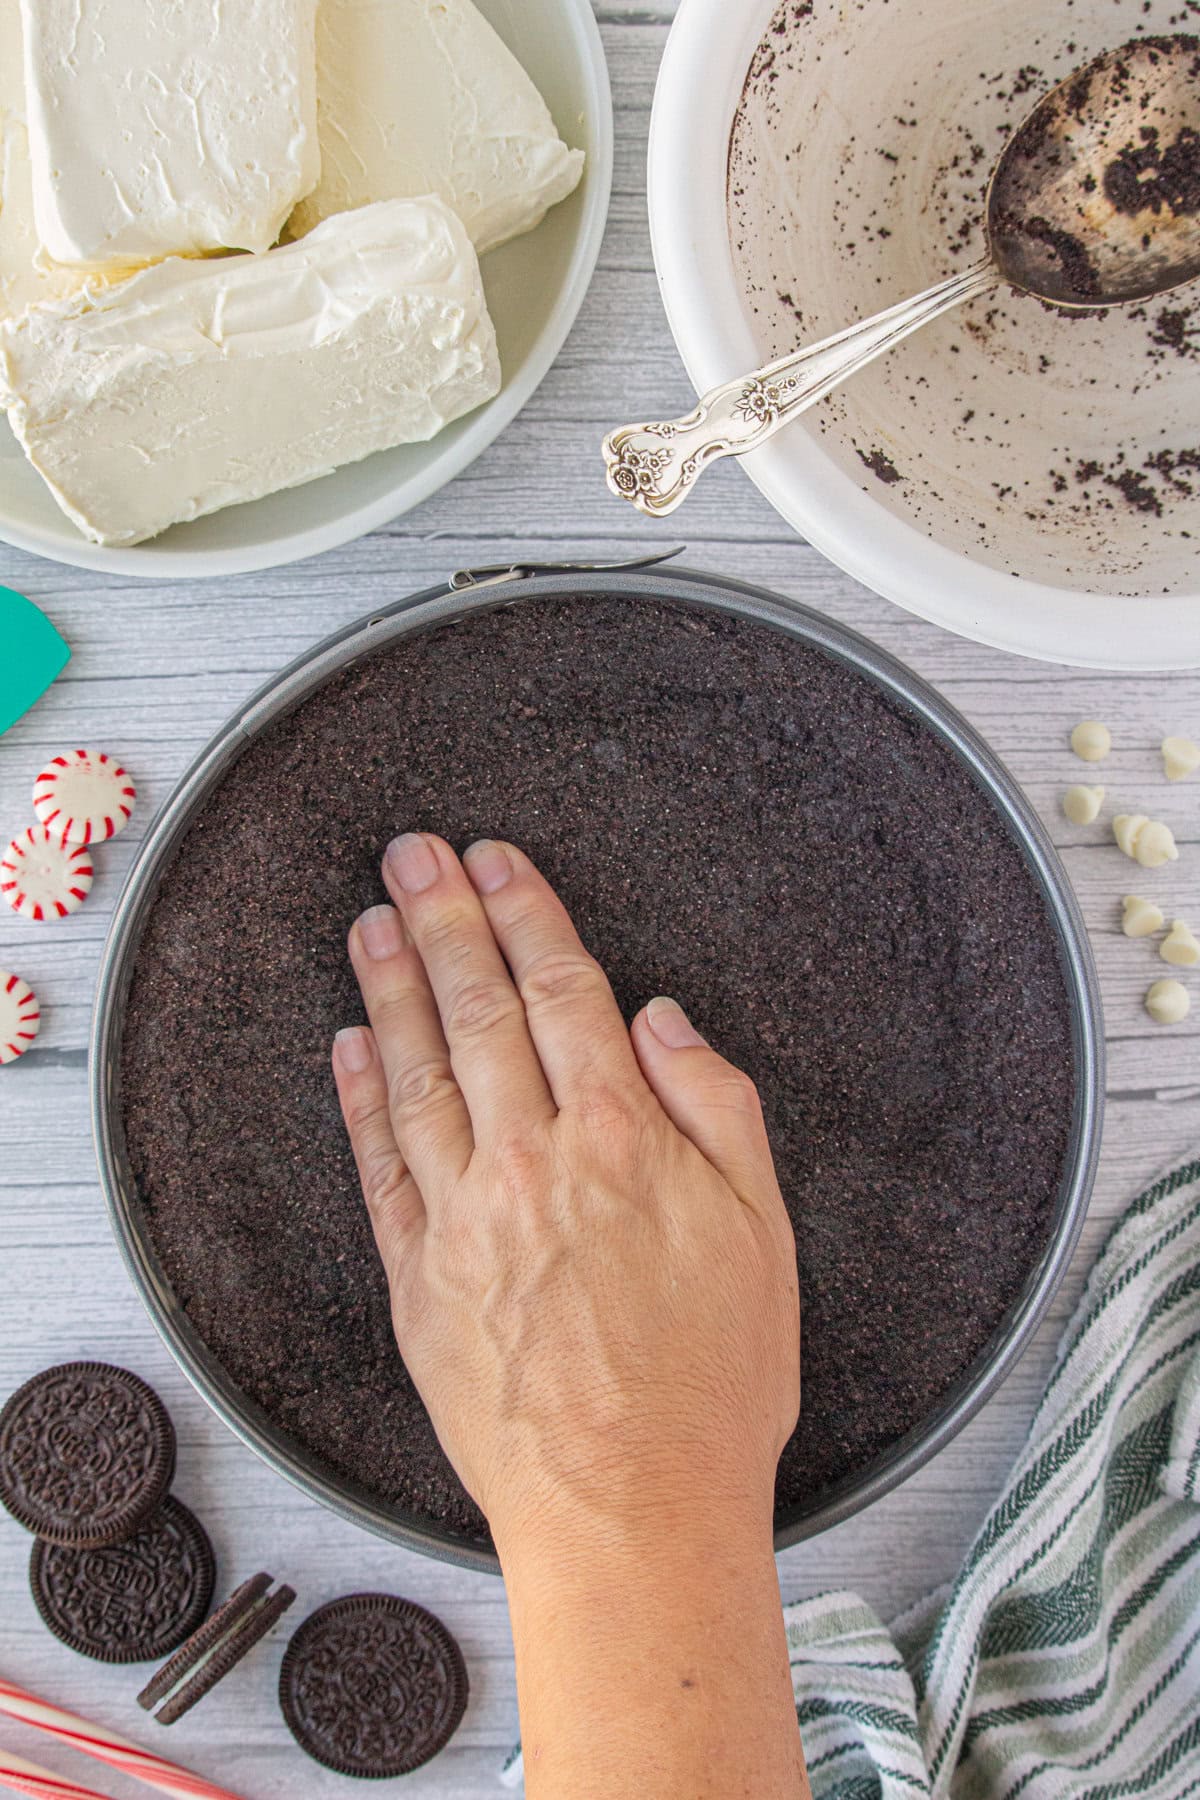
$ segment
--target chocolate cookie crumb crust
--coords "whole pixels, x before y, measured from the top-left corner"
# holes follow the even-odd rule
[[[1053,925],[1005,825],[954,755],[925,725],[834,658],[755,623],[672,604],[609,597],[526,601],[409,638],[347,670],[251,744],[189,829],[148,918],[129,998],[119,1072],[128,1157],[161,1266],[200,1338],[245,1394],[325,1465],[416,1522],[486,1543],[486,1525],[446,1461],[394,1346],[387,1297],[329,1073],[332,1032],[363,1017],[344,946],[356,913],[381,899],[380,852],[399,829],[439,830],[459,848],[485,834],[519,842],[557,886],[630,1017],[655,992],[675,993],[704,1033],[757,1079],[796,1239],[805,1318],[802,1423],[780,1462],[777,1515],[783,1524],[868,1465],[937,1410],[992,1337],[1043,1252],[1064,1166],[1075,1085],[1068,1004]]]

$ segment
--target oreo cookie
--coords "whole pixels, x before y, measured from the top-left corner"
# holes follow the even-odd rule
[[[158,1723],[170,1726],[207,1695],[241,1660],[262,1639],[295,1601],[295,1590],[284,1584],[271,1593],[273,1577],[261,1572],[248,1579],[209,1617],[155,1674],[138,1696],[138,1703],[148,1712],[160,1707],[155,1716]]]
[[[441,1752],[457,1730],[466,1708],[470,1683],[460,1648],[445,1625],[423,1607],[393,1595],[365,1593],[333,1601],[314,1612],[296,1631],[283,1658],[279,1691],[283,1716],[298,1744],[313,1759],[342,1775],[381,1779],[409,1774]]]
[[[46,1369],[14,1393],[0,1412],[0,1501],[23,1526],[52,1545],[93,1550],[116,1544],[133,1535],[158,1507],[170,1486],[175,1464],[175,1435],[169,1416],[154,1389],[131,1372],[101,1363],[77,1362]]]
[[[133,1536],[114,1546],[82,1549],[35,1542],[30,1561],[30,1585],[37,1609],[47,1628],[73,1651],[100,1661],[122,1664],[165,1657],[196,1630],[209,1611],[215,1579],[215,1563],[211,1543],[195,1516],[170,1496]]]

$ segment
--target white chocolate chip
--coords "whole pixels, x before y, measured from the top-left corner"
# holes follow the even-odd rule
[[[1111,735],[1107,727],[1098,721],[1081,721],[1072,731],[1070,740],[1073,751],[1081,759],[1088,762],[1098,762],[1107,757],[1112,747]]]
[[[1123,853],[1147,869],[1158,868],[1169,862],[1178,860],[1178,850],[1171,829],[1162,822],[1151,820],[1144,814],[1122,815],[1114,817],[1113,828],[1115,840]]]
[[[1175,920],[1167,937],[1160,946],[1160,956],[1166,963],[1182,967],[1194,967],[1200,964],[1200,943],[1183,920]]]
[[[1102,786],[1073,785],[1063,794],[1062,809],[1069,821],[1080,826],[1091,824],[1097,819],[1106,791]]]
[[[1137,834],[1135,853],[1139,865],[1148,869],[1158,868],[1169,862],[1177,861],[1179,854],[1171,828],[1159,821],[1150,820]]]
[[[1161,1024],[1173,1024],[1182,1021],[1190,1012],[1190,996],[1182,984],[1176,979],[1165,979],[1154,982],[1147,992],[1144,1003],[1146,1010],[1155,1021]]]
[[[1127,937],[1134,939],[1150,936],[1162,929],[1165,922],[1161,908],[1137,895],[1129,895],[1124,898],[1122,928]]]
[[[1200,767],[1200,746],[1190,739],[1179,736],[1170,736],[1163,740],[1161,747],[1166,779],[1173,782],[1181,780]]]
[[[1135,847],[1138,833],[1149,821],[1147,815],[1138,814],[1132,815],[1119,814],[1113,818],[1113,831],[1116,842],[1124,854],[1131,858],[1136,858]]]

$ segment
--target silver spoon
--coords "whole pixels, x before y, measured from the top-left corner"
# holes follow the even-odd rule
[[[1010,138],[992,174],[985,201],[986,258],[915,297],[714,390],[685,419],[620,428],[603,443],[609,489],[649,516],[664,516],[679,507],[709,463],[754,449],[851,375],[927,322],[1002,283],[1059,307],[1084,311],[1149,299],[1200,277],[1200,36],[1141,38],[1103,54],[1047,93]]]

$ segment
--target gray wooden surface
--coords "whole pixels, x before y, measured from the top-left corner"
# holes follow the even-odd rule
[[[401,1591],[435,1607],[460,1637],[471,1669],[472,1701],[464,1726],[446,1754],[406,1784],[412,1796],[488,1796],[517,1724],[507,1616],[501,1584],[398,1552],[326,1516],[258,1462],[211,1415],[176,1370],[134,1296],[110,1239],[94,1174],[85,1100],[85,1036],[98,955],[110,909],[143,828],[184,767],[236,704],[294,654],[379,601],[436,582],[456,567],[517,557],[607,557],[686,538],[691,563],[769,585],[866,632],[939,686],[989,738],[1031,793],[1059,842],[1088,917],[1101,967],[1109,1031],[1109,1103],[1102,1170],[1077,1267],[1038,1340],[999,1395],[934,1464],[867,1514],[779,1559],[784,1596],[848,1583],[887,1614],[950,1576],[1022,1440],[1061,1325],[1109,1222],[1147,1179],[1200,1146],[1200,1010],[1181,1028],[1154,1028],[1139,1006],[1146,984],[1164,970],[1149,947],[1120,937],[1117,905],[1134,872],[1098,829],[1069,828],[1056,805],[1063,786],[1084,773],[1065,747],[1070,725],[1088,715],[1109,721],[1117,746],[1100,779],[1132,809],[1159,812],[1175,825],[1183,853],[1174,869],[1136,881],[1200,927],[1200,780],[1167,789],[1155,747],[1168,730],[1200,734],[1200,676],[1122,678],[1039,665],[975,647],[905,615],[842,576],[786,529],[732,464],[714,471],[674,528],[643,524],[606,495],[595,450],[604,428],[631,416],[687,410],[691,398],[659,305],[644,214],[644,153],[650,98],[672,6],[650,13],[627,0],[604,0],[602,20],[615,94],[619,149],[611,223],[595,284],[558,366],[515,425],[462,479],[392,528],[310,563],[240,580],[172,585],[99,579],[0,548],[0,579],[40,602],[75,648],[67,675],[0,744],[0,824],[14,831],[29,821],[29,783],[46,756],[80,742],[112,750],[136,772],[142,800],[134,826],[100,859],[93,898],[73,920],[48,928],[0,917],[0,964],[23,972],[41,995],[45,1025],[36,1050],[0,1075],[0,1395],[51,1361],[90,1355],[133,1365],[160,1387],[177,1420],[181,1451],[176,1491],[201,1514],[217,1545],[222,1589],[261,1565],[298,1587],[298,1616],[333,1595],[367,1586]],[[43,1632],[26,1591],[28,1539],[0,1517],[0,1672],[129,1733],[154,1741],[251,1800],[345,1792],[345,1783],[299,1758],[272,1698],[282,1630],[187,1721],[163,1734],[132,1705],[139,1674],[80,1661]],[[0,1722],[0,1743],[68,1769],[67,1756],[41,1750],[33,1734]],[[557,469],[562,495],[551,509],[537,491],[547,466]],[[96,1783],[115,1796],[136,1790],[106,1777]]]

